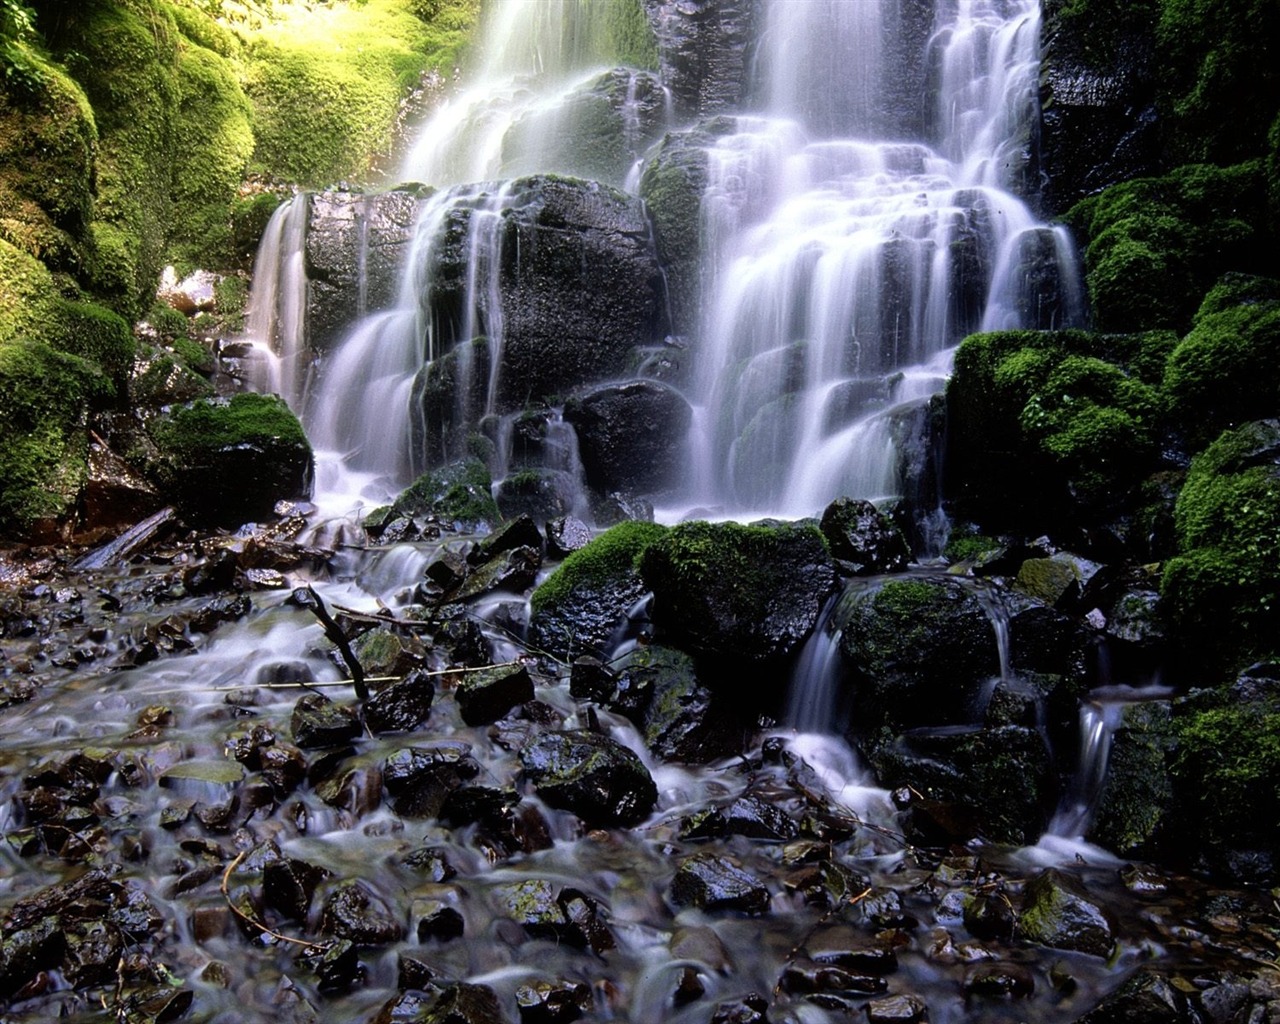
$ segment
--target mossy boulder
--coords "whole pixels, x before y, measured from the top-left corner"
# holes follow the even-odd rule
[[[1179,553],[1165,565],[1160,593],[1173,626],[1172,635],[1183,655],[1181,665],[1221,674],[1276,651],[1280,628],[1280,421],[1272,419],[1253,422],[1223,434],[1193,461],[1174,511]]]
[[[646,548],[640,559],[641,576],[654,593],[653,622],[666,641],[697,656],[716,660],[722,667],[747,662],[766,662],[792,656],[812,631],[822,608],[836,587],[835,565],[820,532],[813,524],[755,524],[691,522],[677,525]]]
[[[839,601],[833,621],[841,631],[839,649],[851,673],[855,719],[858,729],[870,732],[883,726],[895,731],[910,727],[955,725],[974,721],[979,710],[976,703],[985,683],[1000,672],[996,635],[990,618],[972,587],[951,579],[887,580],[879,586],[852,588]]]
[[[394,501],[392,508],[394,514],[402,516],[431,516],[460,527],[496,523],[500,518],[491,494],[491,481],[487,468],[477,459],[464,459],[422,474]]]
[[[1087,837],[1122,857],[1149,857],[1167,852],[1175,855],[1179,834],[1174,818],[1174,797],[1171,770],[1177,739],[1173,724],[1172,705],[1169,701],[1150,701],[1126,706],[1120,710],[1120,720],[1112,735],[1106,775]]]
[[[607,654],[610,639],[627,614],[647,590],[637,567],[638,560],[645,549],[666,533],[666,527],[647,522],[627,521],[610,528],[583,548],[572,553],[534,592],[531,598],[531,631],[536,646],[566,657],[582,654]]]
[[[1025,889],[1017,926],[1017,934],[1025,940],[1053,948],[1074,951],[1104,958],[1110,955],[1115,945],[1113,926],[1106,911],[1061,872],[1051,868],[1032,879]]]
[[[313,455],[298,419],[278,397],[242,393],[225,402],[204,399],[154,419],[148,429],[158,452],[149,473],[174,500],[188,521],[229,527],[270,515],[276,501],[310,495],[313,471]]]
[[[903,571],[910,561],[910,550],[901,531],[888,516],[881,512],[870,501],[841,497],[832,502],[823,512],[820,527],[833,555],[855,573],[859,575]]]

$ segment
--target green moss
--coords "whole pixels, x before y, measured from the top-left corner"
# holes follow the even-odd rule
[[[999,550],[1001,544],[997,539],[981,535],[958,536],[954,535],[949,538],[944,551],[944,557],[953,562],[964,562],[975,561],[992,552]]]
[[[1134,331],[1156,328],[1185,329],[1207,288],[1226,270],[1247,270],[1268,265],[1268,238],[1259,228],[1265,223],[1265,191],[1261,163],[1254,161],[1229,168],[1188,164],[1161,178],[1138,179],[1115,185],[1075,205],[1067,218],[1084,238],[1086,277],[1097,326],[1108,331]]]
[[[136,345],[129,324],[114,312],[94,304],[57,299],[51,303],[49,316],[40,337],[57,350],[82,357],[97,365],[108,378],[122,385],[132,367],[136,352]]]
[[[625,521],[610,528],[583,548],[570,554],[564,561],[531,595],[531,607],[535,614],[564,601],[573,590],[583,587],[597,587],[603,582],[634,570],[644,549],[667,532],[665,527],[650,522]]]
[[[72,507],[86,471],[87,435],[83,427],[86,408],[105,397],[110,388],[97,367],[82,358],[57,352],[41,343],[19,340],[0,345],[0,533],[11,536],[24,534],[40,521],[64,516]]]
[[[0,238],[0,344],[18,336],[37,332],[38,324],[47,319],[59,296],[52,277],[47,269],[38,259]]]
[[[1209,441],[1223,428],[1248,420],[1276,414],[1280,409],[1280,361],[1275,357],[1280,350],[1280,301],[1272,299],[1222,308],[1217,312],[1200,313],[1195,326],[1168,358],[1166,386],[1177,421],[1198,448]],[[1204,308],[1217,309],[1234,293],[1222,288],[1207,300]]]
[[[1273,457],[1280,444],[1280,424],[1275,420],[1249,424],[1225,433],[1194,460],[1177,501],[1175,519],[1179,555],[1167,563],[1162,580],[1162,597],[1175,627],[1174,635],[1191,664],[1219,674],[1278,650],[1280,633],[1280,474]]]
[[[200,402],[175,412],[171,417],[155,426],[153,435],[178,461],[196,464],[203,462],[210,451],[246,444],[282,442],[286,444],[307,444],[305,435],[298,420],[283,401],[274,396],[245,393],[233,396],[228,403]]]
[[[393,508],[398,515],[433,515],[450,522],[469,524],[493,523],[501,519],[491,492],[492,483],[487,467],[477,459],[463,459],[422,475],[394,501]]]
[[[177,338],[187,336],[190,322],[187,316],[162,301],[155,301],[147,315],[147,322],[155,331],[158,336],[166,342],[170,342]]]
[[[184,366],[196,373],[203,375],[209,375],[215,368],[215,360],[210,350],[200,343],[185,337],[179,337],[174,339],[172,346],[174,352]]]

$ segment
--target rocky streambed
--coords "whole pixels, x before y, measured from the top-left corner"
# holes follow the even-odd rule
[[[554,629],[529,629],[528,591],[575,542],[573,530],[539,532],[526,520],[479,539],[415,522],[407,542],[372,545],[356,526],[316,531],[296,505],[270,525],[214,538],[179,533],[167,519],[109,552],[13,551],[3,557],[3,728],[0,732],[0,991],[4,1021],[528,1021],[946,1021],[1237,1022],[1274,1019],[1280,1011],[1280,973],[1272,963],[1280,916],[1269,892],[1219,885],[1076,843],[1003,846],[981,841],[931,841],[910,825],[913,789],[878,790],[844,738],[787,728],[662,684],[642,598],[612,626],[600,658],[558,656]],[[785,673],[742,683],[785,690]]]

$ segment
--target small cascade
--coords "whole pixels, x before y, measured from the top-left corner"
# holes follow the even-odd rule
[[[1083,837],[1087,831],[1105,780],[1112,735],[1115,725],[1113,710],[1092,702],[1086,702],[1081,705],[1079,716],[1080,736],[1077,768],[1068,791],[1047,829],[1051,835],[1069,838]]]
[[[822,611],[813,632],[801,650],[789,682],[784,724],[802,733],[823,733],[840,734],[842,730],[841,700],[842,678],[839,650],[839,631],[832,628],[832,616],[839,599],[834,596]]]
[[[308,198],[302,194],[285,202],[274,211],[260,242],[255,259],[255,271],[244,336],[256,347],[260,360],[251,382],[257,391],[280,394],[296,411],[301,408],[310,362],[305,333],[305,311],[307,299],[307,281],[305,269],[305,240],[308,212]]]

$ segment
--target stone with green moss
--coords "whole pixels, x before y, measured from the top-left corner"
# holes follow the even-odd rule
[[[835,565],[820,530],[813,524],[754,524],[691,522],[675,526],[645,549],[640,562],[641,577],[654,593],[653,620],[661,637],[696,656],[720,659],[723,667],[784,658],[794,653],[811,633],[823,606],[836,587]]]
[[[1110,955],[1115,945],[1112,922],[1103,907],[1077,888],[1065,874],[1050,868],[1031,880],[1024,891],[1022,905],[1018,917],[1017,934],[1025,940],[1053,948],[1074,951],[1104,958]]]
[[[628,521],[613,526],[583,548],[572,553],[531,595],[531,629],[535,645],[567,658],[584,654],[605,655],[609,640],[621,622],[646,591],[637,566],[638,560],[647,547],[665,534],[667,528],[650,522]]]
[[[422,474],[392,503],[395,514],[405,516],[432,516],[459,527],[472,527],[498,522],[499,514],[491,493],[491,481],[487,468],[477,459],[464,459]]]
[[[1173,852],[1179,839],[1174,813],[1172,759],[1177,743],[1170,701],[1149,701],[1125,706],[1120,712],[1120,722],[1113,732],[1106,776],[1087,837],[1122,857],[1153,856],[1165,851]]]
[[[148,468],[151,477],[174,498],[184,516],[195,522],[228,526],[271,515],[276,501],[309,495],[312,479],[314,457],[298,419],[278,397],[243,393],[226,402],[204,400],[174,410],[153,420],[148,429],[159,454]]]

